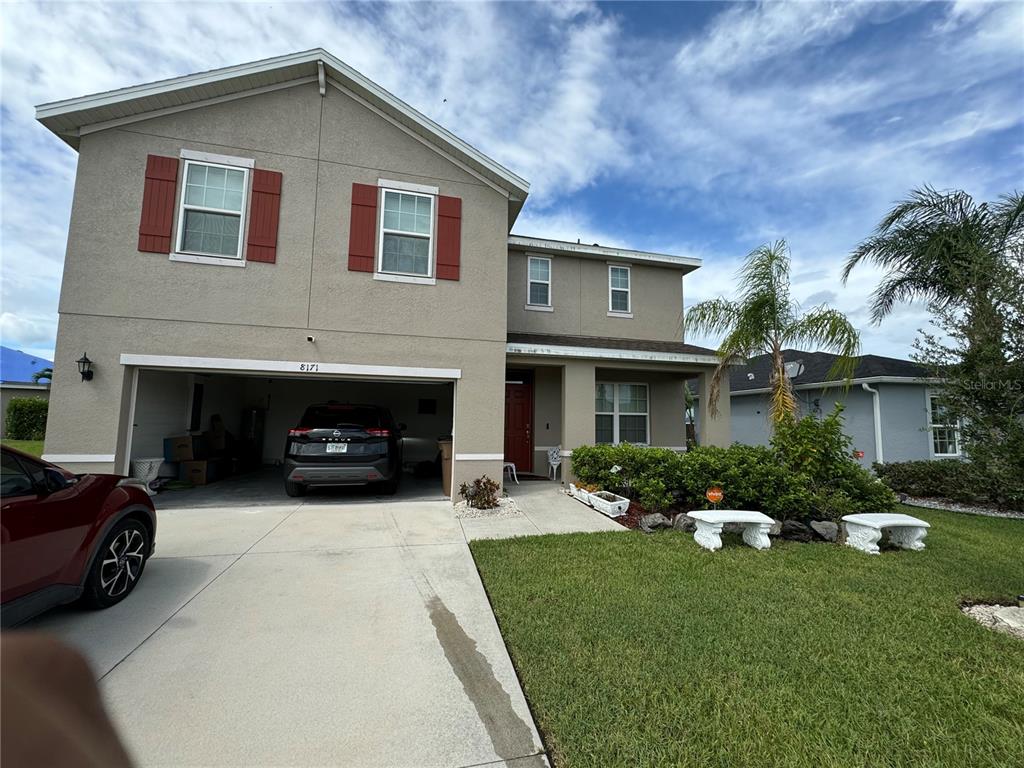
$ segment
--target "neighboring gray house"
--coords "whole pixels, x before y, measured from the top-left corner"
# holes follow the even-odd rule
[[[129,471],[132,459],[160,457],[165,437],[202,432],[218,414],[229,433],[244,437],[264,462],[280,461],[287,433],[310,403],[331,399],[389,406],[421,459],[435,454],[439,435],[454,435],[454,486],[485,474],[499,479],[504,462],[545,475],[549,448],[624,441],[680,448],[684,445],[683,388],[686,379],[707,380],[718,363],[713,351],[685,343],[678,322],[686,275],[701,266],[695,258],[509,235],[530,191],[527,182],[321,49],[38,106],[37,119],[79,154],[60,302],[54,385],[44,457],[79,471]],[[728,408],[701,424],[701,443],[726,444],[729,436]],[[87,356],[89,379],[75,375]],[[266,425],[257,439],[256,412]]]
[[[846,406],[843,415],[846,433],[852,437],[854,450],[864,452],[860,462],[867,467],[876,461],[885,462],[958,457],[960,453],[959,430],[944,417],[935,398],[937,380],[928,378],[926,370],[915,362],[873,355],[859,357],[849,387],[840,381],[829,381],[829,373],[837,357],[829,353],[783,350],[802,415],[828,415],[838,401]],[[732,441],[750,444],[768,444],[770,433],[768,420],[769,355],[753,357],[747,365],[731,368]]]

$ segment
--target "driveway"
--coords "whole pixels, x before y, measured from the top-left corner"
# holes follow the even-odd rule
[[[522,768],[547,765],[539,738],[467,546],[465,530],[447,501],[351,499],[215,506],[205,505],[161,510],[156,553],[134,595],[108,611],[57,610],[33,623],[33,628],[54,632],[82,650],[93,662],[109,707],[139,765],[183,765],[512,766]],[[590,512],[581,527],[596,530],[614,524]],[[532,528],[514,532],[499,526],[496,536],[535,532],[543,527],[531,521]],[[560,495],[565,515],[586,512]]]

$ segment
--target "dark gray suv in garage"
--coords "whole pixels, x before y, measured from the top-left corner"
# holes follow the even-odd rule
[[[284,461],[285,490],[289,496],[303,496],[309,487],[379,484],[385,494],[395,494],[400,482],[402,470],[402,432],[406,425],[395,423],[389,410],[378,406],[345,404],[329,402],[309,406],[297,426],[289,430]]]

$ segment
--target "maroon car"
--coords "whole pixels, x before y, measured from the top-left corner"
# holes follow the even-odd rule
[[[0,600],[0,623],[5,627],[16,625],[52,607],[80,599],[96,609],[110,607],[123,599],[134,589],[155,546],[156,518],[153,504],[141,481],[114,475],[75,474],[11,448],[2,447],[0,526],[0,566],[2,573]]]

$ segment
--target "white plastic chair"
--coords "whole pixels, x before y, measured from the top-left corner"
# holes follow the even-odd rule
[[[505,462],[503,465],[503,473],[508,474],[510,478],[514,480],[517,485],[519,484],[518,478],[516,472],[516,464],[509,462]]]
[[[549,477],[553,480],[557,479],[560,466],[562,462],[561,449],[561,445],[550,448],[547,452],[549,467]]]

